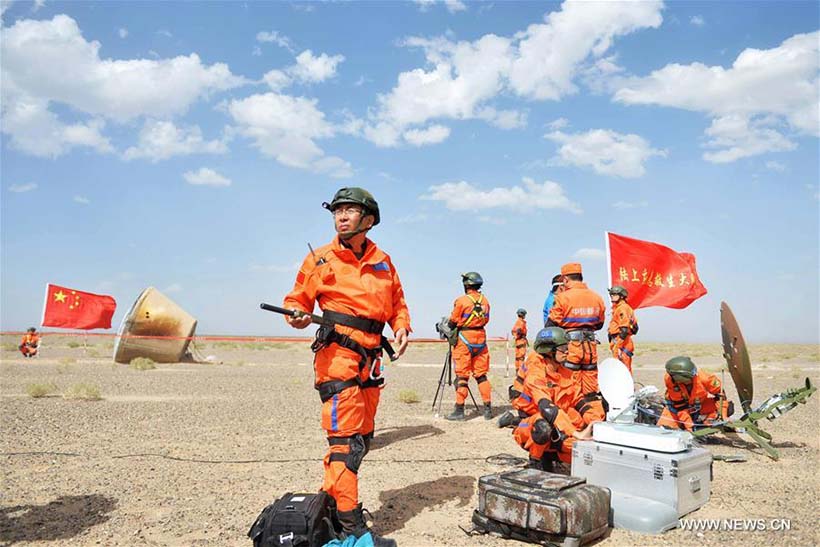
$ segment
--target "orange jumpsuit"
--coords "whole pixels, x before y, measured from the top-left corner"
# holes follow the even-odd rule
[[[475,379],[484,404],[491,402],[491,385],[487,377],[490,365],[489,354],[484,326],[489,322],[490,304],[484,295],[475,289],[468,289],[466,293],[455,300],[453,309],[449,321],[457,326],[459,333],[457,342],[452,351],[452,357],[455,363],[456,385],[456,404],[463,405],[468,393],[468,382],[471,374]]]
[[[593,395],[584,395],[578,377],[581,371],[574,371],[557,364],[549,358],[533,352],[526,361],[526,375],[524,380],[522,393],[513,405],[520,413],[529,416],[520,421],[518,425],[513,431],[514,438],[521,447],[528,451],[531,459],[540,460],[545,452],[555,452],[560,460],[566,463],[571,461],[572,446],[575,440],[573,434],[591,423],[604,420],[605,413],[600,399]],[[541,419],[551,424],[551,431],[548,439],[539,438],[538,431]]]
[[[611,319],[608,327],[609,345],[612,355],[626,365],[631,374],[632,368],[631,366],[634,353],[634,344],[632,338],[633,334],[637,331],[637,321],[633,310],[625,300],[621,299],[613,306]],[[625,339],[620,336],[624,332],[627,334]]]
[[[516,375],[518,371],[526,356],[528,344],[527,335],[527,324],[525,319],[519,317],[516,321],[511,331],[513,337],[515,352],[515,363]]]
[[[695,425],[702,425],[727,418],[730,414],[730,405],[723,392],[720,380],[713,374],[700,370],[690,384],[675,383],[669,374],[665,374],[666,392],[666,405],[657,424],[658,426],[676,429],[680,428],[691,431]]]
[[[564,366],[573,370],[582,371],[579,376],[584,394],[598,392],[597,369],[598,358],[597,353],[597,343],[594,332],[603,328],[605,306],[602,298],[583,282],[571,280],[565,284],[565,290],[555,295],[555,302],[550,312],[547,326],[559,326],[565,329],[570,339],[567,362]]]
[[[24,357],[32,357],[37,355],[40,338],[39,334],[26,332],[27,333],[23,335],[20,346],[17,348],[20,350]]]
[[[382,384],[380,334],[337,324],[333,329],[319,328],[314,349],[315,384],[323,402],[321,424],[327,434],[330,447],[324,459],[325,476],[322,488],[334,498],[340,511],[349,511],[357,508],[358,498],[357,472],[374,432],[374,421]],[[312,313],[316,302],[323,311],[337,312],[388,324],[394,332],[403,328],[410,332],[410,320],[402,286],[389,256],[368,239],[365,244],[364,255],[360,259],[336,237],[333,242],[318,249],[306,257],[298,273],[293,290],[284,298],[284,307]],[[339,334],[360,348],[365,355],[336,341]],[[325,344],[319,343],[322,332],[334,338]]]

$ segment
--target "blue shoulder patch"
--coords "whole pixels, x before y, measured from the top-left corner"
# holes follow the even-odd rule
[[[376,271],[389,271],[389,265],[385,262],[381,262],[373,265],[373,269]]]

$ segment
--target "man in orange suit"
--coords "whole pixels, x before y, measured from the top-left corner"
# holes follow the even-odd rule
[[[469,272],[461,275],[465,294],[456,299],[448,322],[449,328],[457,330],[457,342],[452,351],[452,357],[455,363],[456,385],[456,401],[453,413],[445,417],[449,420],[461,421],[466,419],[464,411],[465,401],[469,391],[468,384],[470,376],[475,377],[484,406],[484,419],[492,420],[491,385],[487,377],[490,364],[485,328],[490,318],[490,305],[485,295],[480,292],[484,280],[478,272]]]
[[[323,404],[321,421],[330,446],[324,460],[324,480],[322,489],[335,499],[338,518],[347,536],[355,536],[366,543],[368,533],[376,547],[391,547],[397,545],[394,540],[376,535],[367,527],[358,498],[358,470],[373,437],[375,415],[384,381],[381,372],[382,349],[390,348],[381,332],[388,324],[395,335],[398,356],[406,350],[410,328],[410,319],[401,283],[391,258],[366,237],[367,232],[380,221],[379,207],[372,195],[362,188],[341,188],[330,202],[322,205],[332,213],[337,234],[332,242],[310,253],[302,263],[293,290],[284,299],[284,307],[302,312],[285,320],[294,328],[303,329],[311,323],[310,314],[317,302],[325,318],[336,325],[319,327],[313,347],[315,384]]]
[[[517,317],[516,321],[511,331],[513,337],[515,361],[515,370],[517,376],[520,367],[523,363],[526,357],[528,344],[527,335],[526,309],[520,308],[516,311]]]
[[[611,318],[608,328],[608,336],[610,348],[613,357],[625,364],[631,374],[632,370],[631,366],[634,353],[634,343],[631,337],[638,332],[638,324],[633,310],[627,302],[628,293],[625,287],[616,285],[608,290],[612,306]]]
[[[584,395],[598,392],[597,369],[598,358],[595,332],[603,327],[605,306],[602,298],[584,284],[581,263],[567,263],[560,268],[563,282],[563,290],[555,295],[555,302],[550,311],[547,326],[559,326],[566,330],[569,341],[569,352],[565,366],[580,373],[579,377]]]
[[[36,328],[30,327],[22,338],[21,343],[18,347],[24,357],[28,358],[36,356],[39,350],[40,338],[36,331]]]

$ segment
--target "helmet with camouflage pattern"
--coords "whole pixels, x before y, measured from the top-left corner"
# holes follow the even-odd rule
[[[697,368],[693,361],[688,356],[677,356],[667,361],[665,365],[666,372],[669,374],[676,383],[691,383],[692,379],[697,375]]]
[[[626,288],[620,285],[615,285],[609,289],[608,292],[611,295],[617,295],[624,299],[628,298],[628,292]]]
[[[462,282],[465,287],[480,288],[483,284],[483,279],[478,272],[469,272],[461,274]]]
[[[533,350],[540,354],[545,355],[552,354],[557,347],[567,345],[569,340],[564,329],[559,327],[547,327],[538,332],[533,343]]]
[[[525,309],[521,308],[519,308],[518,310],[517,308],[516,314],[519,316],[526,316],[527,312]]]
[[[380,218],[379,206],[372,194],[368,191],[362,188],[356,187],[346,187],[338,190],[330,203],[323,202],[321,206],[332,212],[337,206],[344,204],[354,204],[362,206],[366,214],[376,217],[372,226],[379,224]]]

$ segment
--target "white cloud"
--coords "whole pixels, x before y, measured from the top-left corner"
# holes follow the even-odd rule
[[[157,31],[156,30],[156,34],[162,36],[166,38],[172,38],[173,34],[169,31],[166,29],[161,29]]]
[[[244,78],[234,76],[225,64],[204,65],[196,54],[160,60],[139,59],[127,60],[101,59],[99,55],[101,44],[96,41],[89,42],[84,39],[76,21],[65,15],[58,15],[50,20],[19,20],[11,27],[3,28],[2,55],[2,85],[3,111],[19,109],[21,104],[37,103],[41,109],[47,109],[50,102],[60,102],[80,112],[124,122],[140,116],[165,117],[183,113],[196,101],[214,92],[230,89],[245,83]]]
[[[83,196],[77,195],[73,197],[73,201],[80,204],[87,205],[91,203],[89,199]]]
[[[523,178],[523,186],[497,187],[487,191],[482,190],[465,181],[431,186],[428,194],[421,196],[422,200],[442,201],[447,209],[457,211],[502,208],[523,211],[529,211],[535,209],[562,209],[577,213],[581,212],[580,207],[567,198],[561,186],[557,182],[547,181],[540,184],[529,178]]]
[[[265,94],[257,94],[244,99],[231,101],[227,109],[237,125],[237,131],[244,136],[253,140],[253,145],[264,155],[273,157],[282,164],[292,167],[307,169],[339,178],[345,178],[352,175],[352,168],[348,162],[336,157],[327,157],[315,141],[319,139],[332,137],[338,129],[326,120],[324,114],[317,106],[318,100],[269,92]]]
[[[786,171],[786,167],[783,163],[776,161],[771,160],[766,162],[765,165],[766,168],[773,171],[782,172]]]
[[[422,130],[415,130],[415,129],[406,131],[403,136],[407,142],[415,146],[420,146],[439,143],[445,140],[450,134],[450,129],[447,127],[439,125],[433,125]]]
[[[638,208],[645,208],[649,205],[648,201],[633,202],[619,201],[612,204],[612,208],[613,207],[617,209],[624,210]]]
[[[124,158],[128,160],[142,158],[155,162],[176,156],[198,154],[222,154],[228,151],[225,140],[204,141],[199,127],[195,125],[187,128],[179,128],[173,122],[153,120],[147,120],[140,132],[138,145],[127,149],[124,154]]]
[[[750,120],[746,117],[741,115],[728,115],[713,119],[711,126],[704,132],[710,139],[704,144],[706,148],[717,149],[717,151],[704,153],[703,158],[709,162],[718,163],[727,163],[735,161],[741,158],[753,156],[768,152],[786,151],[794,149],[796,145],[776,130],[767,126],[764,120]]]
[[[678,108],[705,113],[713,118],[712,126],[706,132],[711,139],[707,146],[724,148],[706,155],[713,161],[729,161],[774,150],[782,150],[794,148],[777,128],[785,122],[791,130],[803,134],[820,136],[820,111],[817,98],[819,57],[817,44],[820,36],[819,32],[794,35],[775,48],[764,50],[748,48],[741,52],[729,68],[694,63],[687,65],[669,64],[645,77],[622,78],[613,100],[627,104],[651,104]],[[742,126],[754,133],[746,139],[737,132]]]
[[[46,0],[34,0],[31,10],[32,13],[35,13],[45,6],[46,2]]]
[[[94,118],[85,123],[65,124],[59,121],[56,115],[48,110],[48,101],[8,93],[4,95],[2,114],[2,133],[9,135],[9,146],[35,156],[56,158],[76,147],[87,147],[102,153],[113,153],[113,148],[107,138],[101,133],[106,124],[102,119]]]
[[[547,14],[545,23],[534,24],[510,37],[487,34],[472,42],[464,41],[456,42],[447,37],[429,39],[412,37],[401,43],[408,47],[422,47],[429,66],[400,73],[395,87],[388,93],[379,95],[377,107],[372,112],[364,135],[379,146],[396,146],[402,143],[401,135],[414,126],[422,126],[434,119],[484,119],[502,128],[519,127],[525,123],[526,115],[512,111],[497,112],[489,102],[504,92],[536,100],[556,100],[577,90],[573,79],[582,73],[585,64],[604,55],[615,38],[647,27],[657,28],[661,22],[662,2],[655,0],[642,2],[563,2],[561,10]],[[430,6],[429,2],[421,2],[421,7]]]
[[[304,82],[308,82],[312,83],[321,82],[335,76],[337,65],[346,59],[341,55],[328,56],[325,52],[318,56],[314,56],[311,50],[305,50],[296,57],[297,64],[288,69],[289,73],[295,78]]]
[[[438,2],[440,2],[444,4],[448,12],[455,13],[467,10],[467,7],[462,0],[413,0],[418,6],[420,11],[426,12]]]
[[[690,18],[690,24],[700,27],[705,25],[705,21],[703,17],[700,15],[695,15],[691,17]]]
[[[129,32],[127,28],[119,28],[118,30],[118,34],[121,39],[125,39],[129,34]]]
[[[38,188],[38,185],[35,183],[25,183],[23,184],[13,184],[8,187],[9,191],[16,193],[23,193],[27,192],[32,191]]]
[[[573,258],[579,260],[601,260],[605,259],[605,251],[595,248],[580,248],[573,254]]]
[[[566,128],[570,124],[566,118],[561,117],[547,124],[547,127],[555,131]]]
[[[215,186],[229,186],[232,184],[231,180],[223,176],[210,168],[203,167],[196,171],[188,171],[183,174],[184,179],[190,184],[194,185]]]
[[[572,165],[585,168],[591,168],[598,174],[628,178],[635,178],[645,175],[644,163],[653,156],[666,157],[666,151],[652,148],[648,142],[640,136],[632,134],[621,134],[611,130],[595,129],[587,132],[570,134],[557,131],[548,134],[544,137],[560,144],[557,154],[551,161],[561,165]]]
[[[293,53],[294,51],[291,40],[277,31],[261,31],[256,36],[256,41],[263,43],[273,43],[280,47],[284,48]]]

